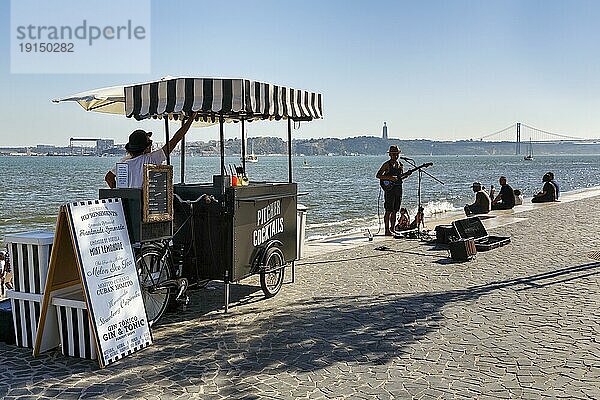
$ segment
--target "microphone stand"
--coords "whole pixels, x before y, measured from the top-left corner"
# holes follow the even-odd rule
[[[418,169],[414,160],[409,158],[403,157],[402,159],[410,164],[413,168],[417,168],[418,171],[418,183],[417,198],[418,202],[417,215],[419,214],[419,211],[422,207],[421,197],[421,193],[422,175],[425,174],[442,185],[446,184],[440,180],[420,167]],[[422,239],[423,235],[420,229],[422,223],[424,227],[424,212],[422,218],[417,224],[417,238]]]

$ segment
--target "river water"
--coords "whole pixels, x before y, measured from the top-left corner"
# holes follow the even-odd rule
[[[533,161],[524,161],[522,156],[415,156],[415,163],[434,162],[426,171],[430,176],[423,174],[421,182],[421,200],[426,216],[460,210],[464,205],[473,201],[472,181],[480,181],[487,189],[492,184],[498,189],[498,176],[505,175],[513,188],[521,190],[527,200],[542,187],[542,175],[548,171],[553,171],[564,192],[598,185],[600,155],[554,156],[537,156]],[[105,186],[103,179],[105,173],[119,159],[108,157],[24,157],[0,156],[0,167],[3,172],[0,188],[0,238],[8,233],[38,229],[53,229],[59,206],[64,203],[97,198],[97,189]],[[388,156],[317,156],[293,157],[294,181],[298,183],[301,196],[298,201],[307,206],[307,236],[309,240],[349,232],[376,225],[383,212],[382,207],[383,199],[375,173]],[[287,156],[259,156],[259,162],[247,164],[250,180],[287,181],[288,171]],[[210,182],[219,169],[219,157],[187,157],[186,162],[186,182]],[[403,204],[414,216],[418,202],[418,173],[405,180]],[[175,182],[179,182],[179,159],[174,157]],[[239,158],[227,158],[226,163],[239,163]]]

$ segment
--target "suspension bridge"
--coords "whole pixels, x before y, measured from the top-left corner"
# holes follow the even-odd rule
[[[556,144],[562,142],[595,143],[599,143],[600,139],[589,139],[561,133],[550,132],[545,130],[536,128],[520,122],[517,122],[505,128],[485,135],[478,138],[479,141],[500,142],[515,142],[515,155],[521,155],[521,145],[522,141],[528,142],[545,143],[552,143]]]

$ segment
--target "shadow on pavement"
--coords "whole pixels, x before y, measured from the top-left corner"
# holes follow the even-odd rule
[[[339,252],[332,256],[336,258],[317,261],[307,261],[305,262],[301,261],[296,263],[297,266],[312,265],[329,264],[342,262],[355,261],[366,259],[382,257],[380,254],[374,254],[362,256],[346,258],[339,258]],[[388,252],[406,254],[437,258],[439,256],[419,251],[412,251],[410,250],[422,248],[423,245],[427,245],[431,246],[431,242],[420,242],[415,246],[408,249],[395,249],[385,245],[381,245],[374,248],[374,250]],[[447,249],[440,247],[433,247],[426,251],[442,251]]]
[[[600,264],[592,263],[450,291],[413,294],[393,293],[376,296],[363,295],[307,298],[280,310],[274,302],[264,302],[263,312],[255,305],[249,310],[238,309],[239,313],[231,316],[220,314],[205,315],[214,310],[216,302],[222,304],[222,291],[214,290],[198,295],[202,299],[181,316],[170,316],[171,325],[163,325],[155,336],[156,344],[138,354],[120,361],[104,370],[98,370],[80,385],[69,385],[76,395],[105,392],[109,386],[111,395],[137,396],[136,386],[153,385],[160,388],[159,396],[185,395],[184,387],[201,387],[207,380],[219,386],[219,396],[254,397],[259,386],[264,391],[264,382],[256,379],[256,375],[289,374],[317,371],[335,366],[346,368],[348,363],[378,365],[389,363],[407,351],[415,351],[408,348],[445,323],[444,307],[451,303],[471,301],[500,289],[529,290],[600,274]],[[26,385],[41,386],[48,390],[57,390],[51,384],[64,389],[70,381],[79,382],[82,373],[96,369],[96,364],[51,353],[36,359],[27,354],[28,350],[11,348],[6,354],[7,346],[0,346],[0,374],[11,378],[2,382],[0,394],[14,395]],[[259,296],[252,289],[238,286],[236,297],[248,292],[253,296]],[[58,380],[76,372],[78,378]]]

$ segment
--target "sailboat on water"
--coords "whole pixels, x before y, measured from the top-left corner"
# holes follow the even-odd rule
[[[530,138],[529,144],[528,151],[527,155],[524,156],[524,160],[533,160],[533,148],[532,143]]]
[[[251,147],[252,149],[251,154],[247,155],[246,156],[245,158],[246,162],[250,162],[254,163],[258,162],[258,159],[254,152],[254,141],[253,139],[251,143]]]

